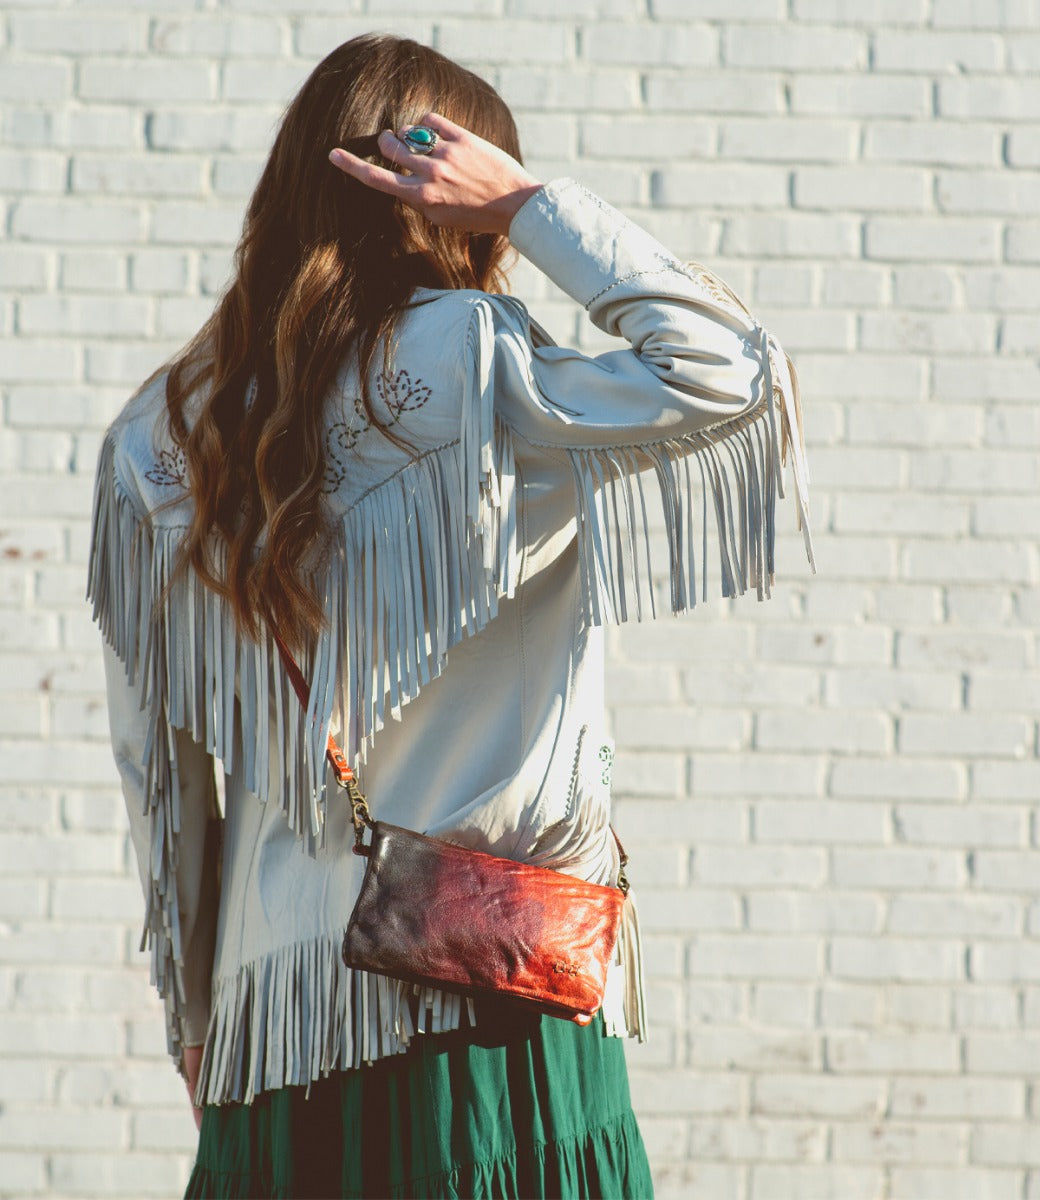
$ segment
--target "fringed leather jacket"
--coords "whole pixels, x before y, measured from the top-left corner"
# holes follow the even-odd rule
[[[167,588],[190,506],[183,456],[167,431],[162,376],[133,397],[103,440],[96,483],[89,590],[105,641],[112,737],[146,898],[144,944],[150,944],[153,980],[166,1000],[170,1049],[179,1065],[183,1046],[206,1044],[196,1101],[220,1104],[401,1052],[416,1033],[454,1029],[474,1018],[466,999],[348,970],[339,955],[365,862],[353,855],[349,804],[327,781],[324,748],[331,727],[353,759],[375,817],[492,853],[548,865],[601,883],[615,876],[617,851],[608,829],[611,749],[603,714],[603,626],[653,615],[653,579],[669,578],[671,610],[685,611],[708,589],[768,596],[773,572],[774,512],[786,449],[807,547],[806,477],[795,389],[784,353],[725,286],[707,271],[680,263],[646,233],[572,180],[549,184],[518,211],[509,234],[515,247],[586,308],[593,323],[628,344],[593,358],[552,343],[515,298],[470,291],[418,291],[401,322],[389,372],[381,364],[370,387],[382,419],[402,435],[397,444],[368,423],[353,363],[345,363],[327,407],[325,495],[333,535],[312,579],[324,601],[328,625],[300,664],[312,687],[309,708],[299,705],[269,636],[256,643],[239,633],[225,602],[190,574]],[[637,924],[629,904],[603,1008],[607,1033],[641,1035],[645,1026]],[[215,782],[215,762],[225,775],[222,821]]]

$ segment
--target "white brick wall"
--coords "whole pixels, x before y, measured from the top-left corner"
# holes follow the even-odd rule
[[[786,343],[804,381],[820,577],[810,581],[787,512],[774,602],[713,603],[689,619],[612,634],[610,685],[619,751],[616,786],[647,938],[654,1036],[631,1054],[633,1089],[662,1195],[732,1200],[1040,1198],[1036,1121],[1040,1054],[1039,592],[1040,180],[1040,4],[1035,0],[115,0],[11,0],[0,14],[0,202],[7,240],[0,250],[0,1157],[0,1196],[173,1196],[184,1184],[194,1140],[186,1098],[164,1059],[162,1023],[136,946],[141,904],[105,732],[98,645],[82,601],[90,486],[99,434],[128,391],[197,326],[224,282],[242,211],[283,103],[325,50],[359,31],[383,27],[431,41],[486,74],[515,106],[533,170],[575,174],[644,221],[679,253],[716,264]],[[561,339],[582,328],[572,306],[521,266],[517,286]]]

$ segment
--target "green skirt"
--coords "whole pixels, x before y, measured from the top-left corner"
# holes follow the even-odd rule
[[[477,1029],[437,1035],[416,1035],[408,1052],[357,1070],[341,1071],[306,1088],[288,1087],[259,1095],[250,1103],[205,1107],[197,1159],[185,1197],[352,1197],[364,1200],[391,1198],[586,1198],[649,1200],[653,1193],[648,1161],[631,1106],[622,1041],[604,1036],[601,1019],[582,1029],[566,1020],[525,1015],[498,1005],[480,1009]]]

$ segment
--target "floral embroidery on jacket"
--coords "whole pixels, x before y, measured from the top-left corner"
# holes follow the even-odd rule
[[[156,463],[152,468],[145,472],[145,478],[158,486],[187,486],[187,473],[185,456],[182,448],[178,447],[173,450],[163,450],[159,451]]]
[[[380,397],[390,410],[395,419],[399,419],[402,412],[415,410],[423,406],[431,397],[433,391],[418,378],[413,382],[408,370],[400,369],[392,379],[382,374],[376,381],[376,387]]]
[[[372,423],[361,398],[354,399],[354,414],[350,421],[334,422],[328,429],[326,435],[326,453],[327,461],[322,492],[327,495],[335,492],[348,474],[347,454],[354,449],[361,435],[369,429]],[[416,410],[424,406],[432,396],[432,390],[417,377],[414,381],[407,370],[399,369],[394,376],[380,375],[376,380],[376,391],[389,412],[388,427],[400,421],[402,413]]]

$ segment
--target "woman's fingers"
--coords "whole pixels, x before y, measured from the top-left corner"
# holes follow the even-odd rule
[[[367,186],[398,198],[406,198],[409,190],[409,178],[360,158],[341,148],[336,148],[330,152],[329,157],[331,163],[346,174],[351,176]]]

